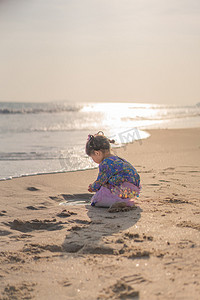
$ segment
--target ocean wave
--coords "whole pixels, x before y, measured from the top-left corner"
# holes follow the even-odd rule
[[[14,108],[6,107],[0,108],[0,114],[32,114],[49,113],[53,113],[72,112],[76,112],[80,110],[82,108],[79,106],[72,106],[68,105],[70,106],[66,106],[48,107],[38,107],[40,108],[34,107],[28,107]]]
[[[199,117],[200,115],[200,113],[196,112],[191,113],[176,114],[172,114],[170,115],[169,113],[165,115],[164,114],[156,115],[158,116],[141,117],[143,116],[126,117],[121,118],[122,121],[145,121],[152,120],[150,121],[163,120],[172,120],[188,118],[192,118]]]
[[[46,160],[59,159],[59,157],[57,153],[50,153],[44,152],[46,153],[40,152],[0,152],[0,161],[13,161],[20,160],[18,161],[27,160]]]

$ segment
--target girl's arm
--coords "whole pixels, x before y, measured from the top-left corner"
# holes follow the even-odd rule
[[[107,163],[103,163],[99,165],[99,173],[97,179],[93,184],[89,185],[89,191],[95,192],[97,191],[108,182],[109,179],[112,175],[111,169]]]

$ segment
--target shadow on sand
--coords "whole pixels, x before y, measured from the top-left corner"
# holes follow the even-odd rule
[[[88,202],[88,199],[84,193],[85,197],[85,207],[87,211],[88,218],[86,219],[79,218],[75,219],[73,225],[69,230],[69,234],[67,234],[62,246],[64,251],[69,253],[92,254],[115,254],[120,248],[120,239],[118,233],[130,228],[137,223],[141,216],[141,207],[136,206],[134,210],[118,212],[114,213],[110,213],[107,208],[92,207]],[[76,201],[80,202],[83,198],[83,194],[76,194],[76,197],[70,199],[70,195],[66,195],[65,199],[67,199],[69,204],[75,204]],[[65,207],[68,206],[67,202]],[[91,194],[87,194],[91,196]]]

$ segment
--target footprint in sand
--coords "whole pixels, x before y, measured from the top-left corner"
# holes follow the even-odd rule
[[[140,248],[136,248],[136,246],[134,246],[128,247],[126,243],[127,240],[133,240],[134,243],[138,243],[149,242],[153,241],[153,237],[151,236],[146,236],[144,233],[142,236],[137,233],[133,234],[135,233],[126,232],[121,238],[116,240],[116,241],[114,242],[123,244],[121,249],[119,250],[117,254],[120,255],[122,255],[130,259],[148,259],[150,256],[151,252]]]
[[[129,249],[125,243],[121,249],[120,249],[118,253],[120,254],[118,255],[122,255],[128,258],[129,259],[148,259],[150,256],[151,252],[146,250],[138,249],[133,249],[131,246]]]
[[[129,285],[123,280],[121,280],[123,279],[119,280],[113,285],[105,289],[103,289],[102,294],[99,295],[97,299],[99,300],[108,299],[135,299],[133,300],[139,299],[139,291],[137,291]]]
[[[32,244],[25,244],[23,249],[22,252],[25,253],[34,254],[38,254],[45,251],[49,251],[54,253],[57,252],[63,252],[63,250],[62,246],[53,244],[52,245],[48,245]]]
[[[184,221],[182,222],[178,224],[177,223],[177,227],[186,227],[194,229],[200,231],[200,224],[196,224],[189,221]]]
[[[123,237],[126,239],[133,239],[135,243],[136,242],[140,242],[149,241],[153,241],[153,237],[151,236],[146,236],[143,232],[143,235],[141,236],[138,234],[137,233],[135,234],[128,232],[126,232]]]
[[[3,299],[32,299],[31,293],[32,293],[34,289],[35,283],[31,283],[23,282],[21,284],[15,285],[9,285],[9,284],[4,288],[3,295]]]
[[[12,229],[17,230],[23,232],[30,232],[34,230],[50,230],[48,231],[58,230],[63,228],[62,222],[57,222],[56,219],[50,220],[37,220],[37,219],[29,221],[24,221],[17,219],[16,218],[13,222],[3,223],[8,226]]]

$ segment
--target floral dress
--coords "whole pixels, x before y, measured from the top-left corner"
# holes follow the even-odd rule
[[[99,173],[97,179],[94,183],[90,185],[91,190],[97,193],[92,197],[92,205],[96,205],[97,203],[102,204],[102,203],[107,204],[101,206],[109,206],[116,202],[126,202],[128,205],[133,203],[132,199],[136,196],[139,196],[140,190],[141,189],[140,182],[140,177],[136,170],[130,163],[123,159],[117,156],[111,156],[104,159],[99,165]]]

